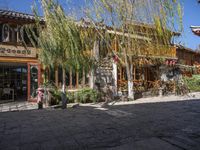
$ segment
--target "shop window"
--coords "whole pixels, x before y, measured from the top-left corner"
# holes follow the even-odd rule
[[[2,30],[2,41],[5,42],[11,42],[16,43],[17,42],[18,28],[19,27],[8,25],[9,24],[4,24]]]
[[[12,28],[10,25],[10,42],[15,43],[17,43],[17,39],[18,29],[16,26],[12,26]]]
[[[2,42],[8,42],[15,43],[22,42],[24,39],[24,30],[23,26],[13,25],[4,24],[2,27]]]
[[[9,42],[10,40],[10,26],[6,24],[4,24],[2,28],[2,41],[5,42]]]
[[[18,31],[17,38],[17,42],[19,42],[19,43],[24,41],[24,27],[23,26],[19,26],[17,27]]]

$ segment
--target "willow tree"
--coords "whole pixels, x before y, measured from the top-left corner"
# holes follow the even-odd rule
[[[40,60],[44,65],[61,66],[63,74],[62,75],[63,81],[62,90],[64,93],[66,86],[66,66],[70,67],[70,66],[74,67],[79,68],[81,63],[84,58],[83,56],[82,45],[81,36],[78,28],[73,18],[65,14],[65,13],[61,5],[53,0],[41,0],[45,23],[44,26],[38,25],[37,27],[39,36],[34,36],[40,48],[39,54],[39,58]],[[36,18],[39,18],[37,14],[36,12]]]
[[[172,35],[173,31],[181,31],[182,27],[182,8],[179,0],[98,0],[90,1],[92,0],[87,0],[87,3],[90,4],[87,9],[87,16],[91,18],[95,22],[101,21],[103,20],[105,24],[112,27],[113,33],[119,40],[118,45],[120,48],[118,52],[113,51],[113,54],[117,55],[124,65],[125,64],[128,81],[128,98],[134,98],[133,86],[133,76],[132,74],[133,64],[139,57],[144,56],[142,57],[148,56],[151,50],[160,49],[160,40],[166,48],[170,48],[170,41],[169,39]],[[152,32],[146,31],[138,31],[138,28],[136,28],[135,24],[146,24],[154,26],[154,30]],[[144,54],[144,49],[148,50],[147,54]],[[151,36],[157,37],[152,41]]]

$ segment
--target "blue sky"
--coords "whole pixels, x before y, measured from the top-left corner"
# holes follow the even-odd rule
[[[194,49],[196,49],[200,43],[200,37],[195,36],[191,31],[190,26],[193,25],[199,25],[200,27],[200,4],[197,3],[197,0],[182,0],[183,5],[184,9],[183,23],[184,27],[184,32],[180,38],[179,39],[180,42],[187,47]],[[0,8],[13,10],[21,12],[30,13],[32,13],[31,8],[34,2],[34,0],[0,0]],[[84,0],[72,0],[71,3],[71,5],[66,8],[72,9],[78,6],[79,7],[75,9],[79,9],[83,3]],[[62,4],[66,7],[66,3],[64,3],[68,0],[60,0]]]

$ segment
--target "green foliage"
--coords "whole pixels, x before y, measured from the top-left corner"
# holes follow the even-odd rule
[[[46,82],[40,87],[50,92],[51,96],[51,101],[49,101],[50,106],[51,105],[55,105],[59,104],[59,103],[61,100],[61,91],[57,90],[59,89],[53,84],[55,83],[50,82]]]
[[[95,90],[88,88],[84,88],[84,89],[77,91],[73,92],[69,92],[68,91],[67,96],[69,99],[69,103],[75,103],[73,102],[84,103],[92,103],[99,102],[99,93]]]
[[[56,90],[51,93],[52,95],[52,96],[50,104],[52,105],[56,105],[60,103],[61,99],[61,91],[57,90]]]
[[[67,92],[67,94],[66,94],[68,99],[68,103],[75,103],[76,102],[75,93],[76,92]]]
[[[191,77],[184,77],[184,82],[188,87],[191,91],[198,92],[200,91],[200,75],[194,75]]]

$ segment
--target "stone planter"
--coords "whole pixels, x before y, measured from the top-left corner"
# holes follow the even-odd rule
[[[135,93],[134,94],[134,100],[136,100],[142,98],[143,96],[142,92],[137,92]]]
[[[65,95],[62,91],[61,95],[62,105],[62,109],[66,109],[67,107],[67,100],[66,93]]]
[[[38,109],[43,109],[43,104],[40,100],[40,102],[38,102]]]

